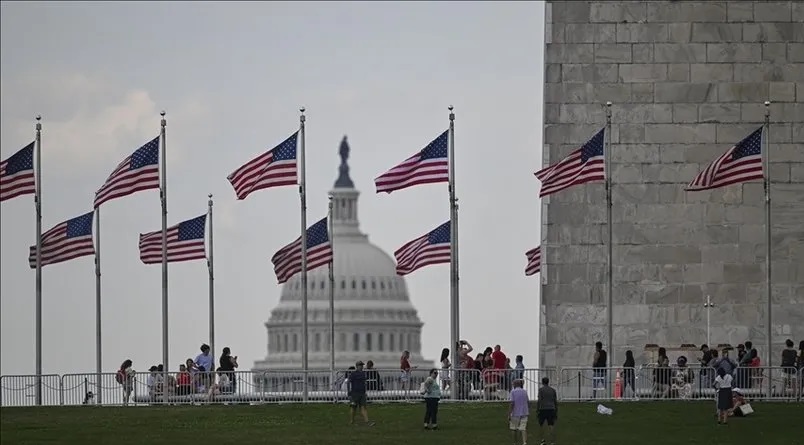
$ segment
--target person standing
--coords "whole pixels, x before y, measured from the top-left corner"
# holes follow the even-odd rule
[[[632,350],[626,350],[626,358],[623,364],[623,380],[622,397],[625,397],[625,393],[626,389],[630,386],[634,394],[635,399],[638,395],[635,385],[635,361]]]
[[[363,418],[365,425],[370,426],[375,424],[369,421],[367,410],[366,374],[363,369],[364,364],[361,360],[355,363],[355,370],[349,374],[347,382],[347,390],[350,400],[350,423],[354,425],[356,413],[359,410]]]
[[[442,369],[441,378],[442,388],[445,392],[451,385],[452,380],[451,377],[452,371],[451,369],[452,365],[449,359],[450,351],[448,348],[443,348],[440,359]]]
[[[593,384],[595,390],[604,390],[606,387],[606,379],[607,353],[603,348],[602,342],[595,342],[595,351],[593,359]]]
[[[236,370],[239,366],[237,362],[237,356],[232,356],[231,351],[229,347],[223,347],[222,354],[219,360],[219,369],[226,374],[229,380],[230,384],[229,388],[233,394],[236,392],[237,381]]]
[[[538,420],[540,431],[541,443],[544,444],[549,440],[551,444],[555,442],[555,438],[554,429],[557,418],[558,404],[557,394],[554,388],[549,386],[549,378],[545,377],[542,380],[542,387],[539,388],[537,402]]]
[[[509,428],[512,433],[513,439],[513,443],[517,445],[521,444],[526,445],[527,441],[527,435],[526,430],[529,411],[529,400],[527,392],[523,387],[524,382],[522,379],[518,379],[513,382],[513,389],[510,393]]]
[[[437,369],[431,369],[429,374],[425,381],[422,383],[421,393],[424,397],[426,407],[424,421],[424,430],[438,430],[437,418],[439,403],[441,396],[441,389],[437,381],[438,371]]]
[[[714,383],[717,390],[718,424],[727,424],[729,410],[732,408],[733,401],[732,386],[733,379],[731,374],[727,374],[723,367],[717,369],[717,376]]]

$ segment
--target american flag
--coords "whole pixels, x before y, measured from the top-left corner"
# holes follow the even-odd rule
[[[401,190],[412,186],[424,184],[445,182],[449,181],[448,134],[447,130],[419,152],[375,179],[377,193],[385,192],[390,193],[397,190]]]
[[[540,272],[541,260],[541,250],[540,246],[526,252],[527,262],[525,273],[526,276],[530,276]]]
[[[572,186],[605,179],[604,138],[605,128],[597,133],[580,148],[574,151],[561,161],[535,173],[542,185],[539,197],[543,197],[563,190]]]
[[[244,199],[254,191],[274,187],[297,184],[297,141],[298,131],[268,152],[250,161],[231,174],[227,178],[234,188],[238,200]]]
[[[34,194],[36,190],[35,183],[35,175],[33,162],[35,141],[31,143],[0,163],[0,202],[22,195],[29,194]]]
[[[763,127],[760,127],[713,162],[694,178],[685,190],[692,191],[697,191],[717,188],[737,183],[763,179],[763,165],[761,147]]]
[[[136,192],[160,187],[159,180],[159,136],[153,139],[138,149],[119,164],[96,193],[93,207],[97,208],[105,202],[132,194]]]
[[[329,263],[333,258],[333,251],[330,243],[328,231],[327,218],[324,218],[308,228],[306,232],[307,240],[307,269],[308,271]],[[297,273],[301,272],[301,236],[293,242],[284,247],[275,253],[271,260],[279,283],[283,283]]]
[[[398,275],[403,276],[408,274],[422,267],[435,264],[450,263],[451,259],[451,248],[450,237],[451,225],[448,221],[430,232],[407,243],[394,252],[397,262],[396,271]]]
[[[41,265],[55,264],[84,256],[95,254],[92,233],[94,211],[78,217],[68,220],[57,225],[43,234],[41,241]],[[31,268],[36,268],[36,245],[30,247],[29,256],[29,264]]]
[[[205,234],[206,214],[167,228],[167,262],[179,262],[206,258],[205,249]],[[140,260],[145,264],[156,264],[162,262],[162,231],[160,230],[140,235],[139,242]]]

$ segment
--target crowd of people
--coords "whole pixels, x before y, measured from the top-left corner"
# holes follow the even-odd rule
[[[238,367],[237,356],[233,356],[229,347],[223,348],[219,361],[219,366],[215,368],[214,359],[207,344],[202,344],[200,348],[201,353],[194,358],[188,358],[185,363],[180,365],[177,373],[173,374],[166,371],[163,364],[154,365],[149,368],[146,382],[149,396],[154,399],[163,395],[177,395],[206,394],[210,400],[216,395],[235,393],[237,382],[235,371]],[[133,361],[127,358],[121,365],[115,376],[117,382],[123,387],[123,404],[128,406],[134,387],[134,380],[136,373],[133,368]]]

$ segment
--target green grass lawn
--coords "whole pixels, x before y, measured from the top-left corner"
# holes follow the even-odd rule
[[[89,407],[3,408],[0,412],[0,445],[23,444],[38,445],[49,444],[172,445],[205,443],[218,445],[279,444],[456,445],[511,444],[507,423],[507,404],[442,404],[439,415],[440,431],[424,431],[422,427],[423,405],[413,404],[369,405],[370,417],[377,422],[374,427],[348,426],[348,406],[316,405],[196,406],[107,408]],[[713,414],[714,402],[633,402],[605,404],[614,409],[614,416],[597,415],[594,403],[564,403],[559,411],[558,445],[660,445],[697,444],[706,445],[729,444],[788,445],[802,444],[799,422],[804,418],[804,404],[773,403],[755,404],[756,413],[747,418],[732,418],[728,426],[717,426]],[[536,431],[534,411],[528,428],[532,436]]]

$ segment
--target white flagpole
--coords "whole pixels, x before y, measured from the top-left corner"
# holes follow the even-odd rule
[[[612,104],[610,101],[606,103],[606,125],[604,139],[604,160],[607,214],[607,259],[608,257],[607,272],[608,277],[607,284],[607,329],[609,354],[607,366],[613,366],[615,358],[615,349],[613,333],[613,242],[612,193],[611,156],[610,157],[611,135],[611,108]]]
[[[35,286],[35,328],[36,380],[35,399],[37,407],[42,404],[42,268],[41,259],[42,237],[41,183],[42,181],[41,168],[41,114],[36,117],[36,139],[35,158],[36,156],[35,187],[36,237],[36,263]]]
[[[215,357],[215,313],[214,304],[215,300],[214,295],[214,268],[213,245],[213,194],[208,194],[208,214],[207,218],[208,222],[208,251],[207,262],[209,279],[208,283],[209,293],[209,337],[210,353],[213,358]]]
[[[306,231],[307,227],[306,214],[306,182],[305,159],[305,109],[303,106],[300,110],[300,120],[299,141],[298,145],[299,153],[299,187],[301,219],[301,235],[300,239],[301,247],[301,276],[302,298],[302,365],[304,377],[303,390],[303,401],[307,402],[308,396],[308,370],[309,366],[308,361],[308,291],[307,258],[307,240]]]
[[[102,313],[101,307],[102,301],[101,270],[101,255],[100,251],[101,245],[100,222],[100,205],[95,210],[95,281],[96,293],[95,297],[96,309],[96,393],[95,395],[97,404],[102,404],[102,391],[103,387],[102,376]]]
[[[459,366],[458,342],[460,341],[459,290],[458,215],[458,199],[456,195],[454,141],[455,137],[454,128],[455,115],[453,111],[454,107],[451,104],[448,108],[449,112],[449,131],[448,135],[449,153],[449,189],[450,211],[450,226],[451,230],[450,237],[451,250],[450,273],[450,309],[452,364],[453,369]],[[458,394],[457,387],[454,383],[451,387],[451,398],[456,401]],[[455,371],[455,380],[459,377]]]
[[[330,383],[334,386],[335,378],[335,326],[334,303],[335,290],[334,267],[334,238],[333,223],[332,219],[333,215],[333,198],[330,193],[328,208],[328,227],[330,244],[333,250],[333,259],[329,264],[329,327],[330,371]]]
[[[168,306],[168,272],[167,249],[167,197],[166,168],[166,127],[165,110],[160,113],[162,117],[160,134],[161,138],[161,190],[160,190],[162,210],[162,341],[164,373],[162,381],[167,382],[168,371],[170,367],[169,354]],[[168,404],[168,391],[163,391],[164,395],[164,402]]]
[[[770,139],[770,101],[765,101],[764,136],[765,147],[763,155],[765,203],[765,215],[766,219],[765,223],[766,235],[766,284],[767,306],[767,349],[768,364],[771,364],[773,342],[772,337],[772,282],[771,278],[772,260],[772,236],[771,207],[771,182],[769,165],[770,151],[769,153]],[[772,379],[768,378],[768,397],[772,397]]]

